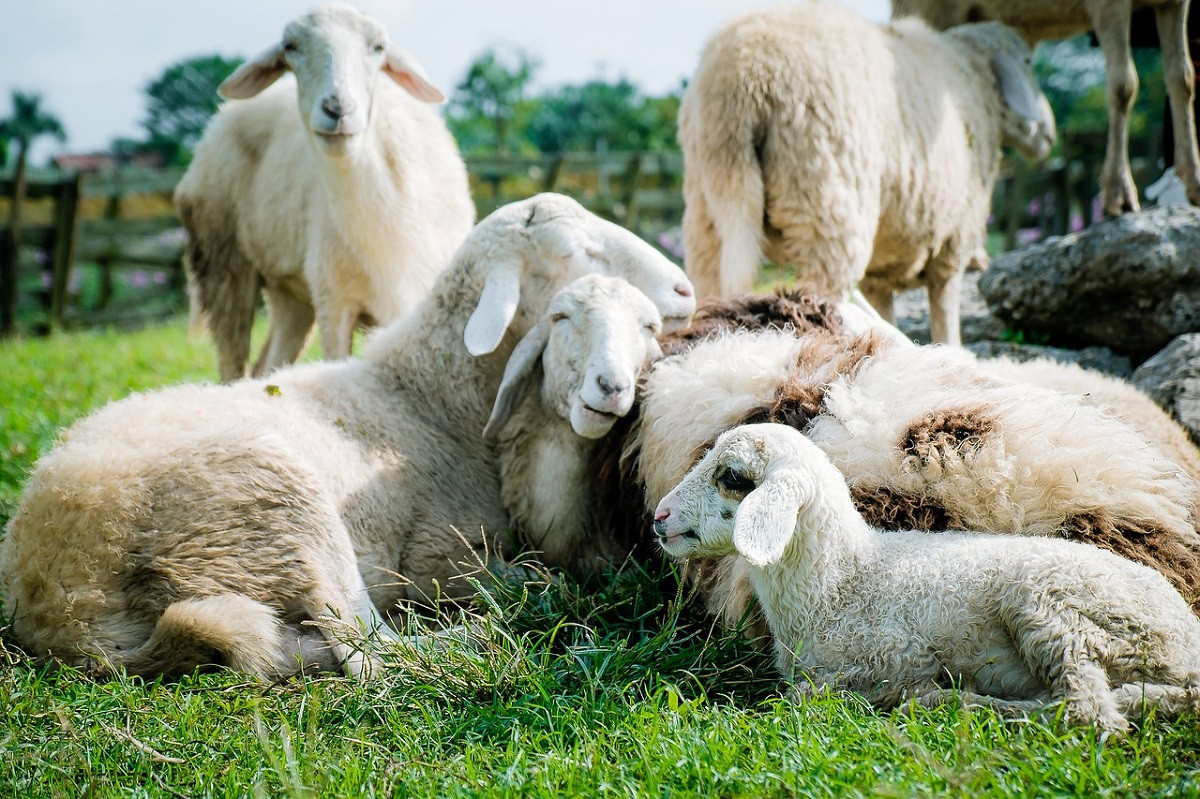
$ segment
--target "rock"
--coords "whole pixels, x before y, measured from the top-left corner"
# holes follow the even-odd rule
[[[1012,329],[1048,334],[1055,343],[1073,346],[1102,345],[1131,356],[1137,363],[1158,351],[1176,336],[1200,330],[1200,208],[1173,205],[1153,208],[1098,223],[1076,233],[1057,237],[995,257],[979,282],[979,291],[994,314]]]
[[[995,339],[1005,330],[1005,325],[993,316],[978,292],[976,284],[980,275],[980,271],[968,271],[964,275],[960,299],[961,336],[963,343]],[[908,336],[919,343],[927,344],[931,342],[927,297],[924,288],[895,293],[893,303],[896,325]]]
[[[979,341],[965,345],[965,348],[982,358],[1006,357],[1022,362],[1042,357],[1065,363],[1072,363],[1086,369],[1100,372],[1124,379],[1128,379],[1133,371],[1130,359],[1104,347],[1090,347],[1079,350],[1075,350],[1035,345],[1026,345],[1005,341]]]
[[[1147,394],[1177,420],[1188,432],[1194,442],[1200,445],[1200,334],[1193,333],[1179,336],[1160,352],[1146,361],[1135,370],[1131,379],[1135,386]]]

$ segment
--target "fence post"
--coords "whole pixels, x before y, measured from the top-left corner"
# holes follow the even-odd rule
[[[97,303],[98,310],[103,310],[107,308],[113,293],[113,274],[112,265],[118,250],[115,228],[111,228],[109,243],[104,253],[97,259],[101,270],[99,295]],[[122,172],[119,165],[114,169],[113,180],[113,194],[109,196],[104,209],[103,218],[108,221],[114,221],[120,218],[123,190]]]
[[[62,326],[65,308],[65,303],[71,269],[74,261],[78,213],[83,178],[81,173],[76,172],[59,186],[55,201],[53,265],[49,317],[49,328],[52,332]]]
[[[4,239],[0,244],[0,336],[9,336],[14,334],[18,288],[20,225],[23,199],[25,194],[26,172],[26,159],[22,150],[22,155],[18,157],[16,170],[13,177],[8,225]]]
[[[640,152],[631,157],[626,176],[627,185],[624,200],[625,208],[624,227],[634,232],[637,221],[638,213],[637,200],[638,186],[641,177],[643,156]]]

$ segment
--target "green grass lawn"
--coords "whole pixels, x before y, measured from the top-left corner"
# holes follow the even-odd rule
[[[389,667],[368,683],[326,676],[263,686],[231,673],[200,674],[177,682],[97,681],[30,662],[5,632],[0,639],[0,796],[721,796],[1200,796],[1200,718],[1173,724],[1148,723],[1123,740],[1100,739],[1092,730],[1064,728],[1052,714],[1036,721],[1004,722],[988,712],[957,707],[877,714],[853,696],[829,695],[797,704],[786,699],[768,661],[734,635],[719,635],[686,597],[677,596],[670,567],[629,568],[591,586],[536,576],[524,585],[493,583],[475,611],[487,627],[481,652],[382,653]],[[183,322],[135,333],[86,333],[0,344],[0,518],[8,519],[27,471],[65,425],[106,401],[159,385],[214,377],[214,358],[205,339],[189,339]]]

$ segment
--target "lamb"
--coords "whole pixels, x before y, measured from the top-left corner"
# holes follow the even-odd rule
[[[410,310],[429,290],[471,228],[475,215],[462,159],[441,117],[427,104],[445,101],[411,55],[391,44],[381,23],[349,6],[328,3],[288,23],[280,42],[241,66],[218,89],[230,100],[211,121],[175,194],[176,208],[188,235],[186,256],[194,318],[206,321],[217,351],[220,380],[227,382],[244,377],[250,352],[250,332],[260,288],[264,289],[269,316],[267,341],[251,372],[257,377],[297,360],[316,318],[325,359],[340,359],[350,354],[354,328],[358,323],[387,324]],[[297,80],[274,83],[289,71]]]
[[[933,339],[945,343],[959,343],[958,297],[963,268],[983,250],[987,214],[1003,145],[1011,145],[1036,158],[1045,157],[1055,137],[1052,113],[1032,74],[1029,49],[1015,32],[997,23],[962,26],[938,35],[918,20],[902,20],[881,28],[829,3],[806,3],[754,12],[733,19],[708,42],[679,112],[679,138],[684,155],[685,263],[701,297],[749,291],[764,254],[776,263],[790,263],[821,292],[841,297],[858,283],[871,304],[890,322],[893,291],[924,285],[928,291]]]
[[[847,688],[865,695],[886,709],[910,700],[936,705],[960,691],[963,700],[1018,714],[1064,700],[1067,720],[1121,732],[1148,707],[1157,707],[1162,717],[1200,711],[1200,621],[1166,580],[1154,570],[1084,544],[1019,536],[872,530],[857,511],[841,473],[817,445],[791,427],[754,423],[729,430],[656,508],[654,531],[664,550],[674,558],[739,554],[748,563],[750,578],[773,635],[776,665],[787,679],[801,678],[800,691]]]
[[[329,646],[350,674],[368,670],[357,645],[402,605],[466,597],[473,592],[463,566],[506,555],[506,521],[494,449],[481,438],[509,356],[561,286],[586,273],[618,274],[646,293],[668,323],[676,326],[694,311],[693,290],[681,271],[647,243],[560,195],[542,195],[498,209],[475,228],[429,295],[412,313],[372,336],[363,359],[292,366],[270,377],[219,386],[182,386],[126,397],[78,423],[37,463],[0,547],[0,585],[15,637],[29,652],[103,672],[119,667],[139,675],[178,674],[208,663],[225,664],[264,678],[296,672],[296,640],[303,649],[305,622],[331,623]]]
[[[1090,29],[1094,30],[1105,58],[1109,120],[1105,157],[1101,177],[1101,199],[1104,213],[1110,217],[1140,208],[1128,158],[1128,119],[1138,90],[1138,79],[1130,49],[1130,11],[1153,6],[1163,59],[1163,72],[1172,114],[1175,171],[1191,204],[1200,204],[1200,168],[1193,111],[1194,76],[1186,29],[1189,0],[1058,0],[1054,2],[1034,2],[1030,0],[893,0],[893,17],[919,16],[941,30],[969,21],[997,20],[1015,27],[1029,43],[1072,36]]]
[[[636,541],[600,535],[602,508],[595,495],[595,481],[590,471],[598,443],[633,407],[636,382],[644,366],[663,355],[655,337],[663,329],[658,309],[642,293],[623,280],[592,273],[573,282],[553,297],[545,314],[514,349],[483,436],[496,443],[500,462],[501,490],[512,527],[548,566],[564,567],[580,580],[606,566],[619,563],[634,547]]]

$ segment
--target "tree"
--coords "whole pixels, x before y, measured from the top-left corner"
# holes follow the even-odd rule
[[[528,134],[535,147],[544,152],[609,150],[623,151],[676,148],[674,130],[679,98],[674,95],[658,98],[645,98],[636,85],[625,79],[612,83],[597,79],[578,85],[567,85],[546,96],[530,116]]]
[[[168,164],[183,164],[190,160],[190,155],[209,121],[218,108],[219,99],[217,88],[243,61],[239,58],[226,58],[216,54],[189,58],[169,65],[160,76],[145,87],[147,99],[147,116],[142,124],[148,136],[141,149],[160,152]]]
[[[60,141],[66,141],[65,131],[60,121],[53,115],[43,110],[41,95],[14,90],[12,94],[12,116],[0,121],[0,138],[16,144],[16,167],[14,171],[8,229],[0,246],[0,335],[9,335],[14,331],[20,214],[25,192],[25,179],[29,145],[38,138],[48,135]]]
[[[519,121],[527,109],[526,93],[539,65],[537,60],[521,50],[502,52],[492,48],[471,62],[465,77],[452,94],[447,116],[449,125],[464,152],[481,151],[507,152],[520,149],[520,138],[516,132],[514,123]]]

